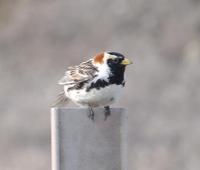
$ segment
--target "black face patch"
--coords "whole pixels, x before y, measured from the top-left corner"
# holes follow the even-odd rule
[[[115,69],[116,68],[125,67],[125,65],[121,64],[122,62],[125,58],[122,54],[115,52],[109,52],[107,53],[116,57],[112,58],[109,58],[107,61],[107,62],[109,66],[110,67]]]

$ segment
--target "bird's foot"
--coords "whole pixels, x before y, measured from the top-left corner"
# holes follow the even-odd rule
[[[107,119],[111,114],[110,107],[109,106],[105,106],[104,109],[105,109],[104,112],[105,118],[104,116],[104,121],[108,120]]]
[[[93,107],[89,107],[89,111],[88,118],[92,120],[93,122],[94,120],[94,112],[92,108]]]

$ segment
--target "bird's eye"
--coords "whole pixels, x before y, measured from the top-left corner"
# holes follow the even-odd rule
[[[119,58],[116,58],[114,59],[113,60],[114,63],[119,63]]]

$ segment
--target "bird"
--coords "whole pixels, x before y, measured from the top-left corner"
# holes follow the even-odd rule
[[[126,66],[133,63],[129,59],[125,58],[123,54],[116,52],[102,52],[97,54],[93,57],[85,62],[78,65],[69,67],[62,78],[58,82],[59,85],[63,86],[63,91],[59,94],[55,105],[58,105],[66,103],[70,100],[76,104],[82,107],[88,107],[88,117],[94,121],[94,116],[95,114],[93,109],[96,107],[104,107],[104,121],[111,115],[110,105],[114,103],[118,99],[119,99],[125,85],[124,75]]]

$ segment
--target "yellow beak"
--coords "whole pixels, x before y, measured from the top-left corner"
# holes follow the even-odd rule
[[[129,65],[133,63],[133,62],[126,58],[120,63],[123,65]]]

